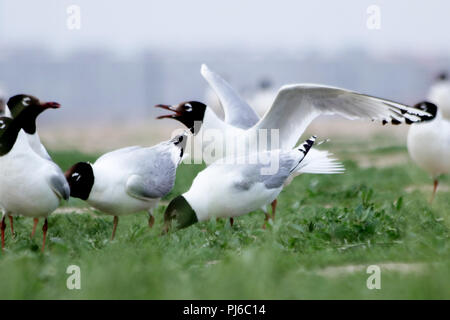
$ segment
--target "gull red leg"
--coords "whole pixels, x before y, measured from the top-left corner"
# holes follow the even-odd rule
[[[48,221],[46,217],[44,223],[42,230],[43,232],[43,242],[41,251],[44,252],[45,248],[47,232],[48,228]]]
[[[34,222],[32,231],[31,236],[31,238],[33,238],[36,230],[37,225],[39,220],[38,218],[34,218],[33,222],[33,224]]]
[[[13,221],[13,217],[9,215],[8,215],[10,222],[10,226],[11,230],[12,238],[14,238],[14,232]]]
[[[155,220],[154,216],[151,214],[149,214],[149,218],[148,223],[149,227],[152,228],[154,224]]]
[[[155,220],[154,215],[153,217],[153,213],[154,209],[149,209],[148,212],[149,219],[148,220],[148,224],[149,228],[152,228],[154,224]]]
[[[1,246],[3,252],[5,245],[5,232],[6,226],[5,221],[5,217],[4,215],[0,224],[1,234]]]
[[[230,224],[230,226],[233,227],[234,221],[233,217],[231,217],[229,218]]]
[[[430,201],[430,203],[431,205],[435,197],[439,182],[438,179],[435,179],[434,182],[433,191]]]
[[[270,217],[271,216],[267,213],[265,213],[265,217],[263,226],[261,227],[264,229],[266,229],[266,224],[268,221]]]
[[[277,199],[276,199],[272,201],[271,205],[272,211],[272,215],[270,215],[267,213],[265,213],[265,218],[264,223],[262,228],[265,229],[266,229],[266,224],[270,218],[271,219],[274,221],[275,217],[276,210],[277,204]]]
[[[277,204],[277,199],[276,199],[271,203],[272,211],[272,220],[275,220],[275,216]]]
[[[114,240],[117,227],[118,223],[118,216],[114,216],[114,222],[112,234],[111,240]]]

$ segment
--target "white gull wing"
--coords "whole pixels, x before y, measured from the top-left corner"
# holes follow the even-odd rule
[[[292,149],[309,124],[317,117],[321,115],[338,115],[351,120],[361,119],[376,120],[398,124],[404,122],[408,124],[421,121],[421,116],[430,116],[428,113],[399,103],[339,88],[313,84],[296,84],[284,86],[280,89],[274,103],[261,120],[247,132],[254,130],[267,129],[269,134],[271,129],[279,129],[279,149]]]
[[[184,150],[187,142],[187,133],[185,132],[170,140],[159,144],[153,147],[146,149],[145,159],[142,159],[142,164],[128,180],[126,184],[126,189],[128,194],[137,198],[151,199],[160,198],[164,196],[170,192],[174,186],[176,177],[176,170],[182,159],[184,154]]]
[[[142,163],[142,171],[132,175],[128,179],[126,183],[126,192],[131,196],[142,200],[147,199],[157,199],[162,197],[169,193],[174,186],[177,166],[171,160],[171,156],[169,153],[165,153],[155,156],[154,154],[147,158],[145,162]]]
[[[57,195],[59,199],[69,200],[70,194],[70,188],[67,181],[58,166],[59,170],[54,174],[49,177],[48,178],[48,182],[50,187],[53,191]]]
[[[229,84],[219,75],[203,64],[201,68],[201,73],[205,79],[213,89],[220,99],[224,109],[231,113],[236,112],[234,115],[240,122],[242,130],[250,128],[259,121],[259,117],[255,112]],[[326,151],[320,151],[312,148],[310,151],[302,162],[301,166],[297,169],[297,173],[332,174],[339,173],[343,173],[345,170],[342,164],[335,159],[330,158],[331,154]],[[246,119],[239,119],[240,114],[239,111],[250,116]],[[230,125],[235,126],[234,122],[229,123]]]
[[[277,153],[278,166],[278,170],[272,174],[262,174],[262,168],[267,165],[260,163],[256,165],[250,165],[244,166],[245,169],[242,173],[243,180],[242,181],[242,185],[236,184],[237,189],[240,187],[244,189],[249,188],[249,184],[257,182],[263,182],[266,188],[270,189],[281,187],[291,175],[296,175],[296,173],[301,164],[308,154],[315,141],[316,137],[314,136],[306,140],[298,148],[289,151],[283,150],[265,151],[265,153],[269,154]],[[267,159],[272,157],[265,156]]]
[[[219,99],[224,110],[225,118],[225,122],[230,125],[243,129],[247,129],[253,126],[259,121],[259,117],[256,113],[222,77],[208,68],[204,63],[201,67],[201,73],[204,78],[213,89],[219,98]]]

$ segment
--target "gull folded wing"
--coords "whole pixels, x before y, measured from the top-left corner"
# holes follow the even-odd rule
[[[70,196],[70,188],[67,181],[64,177],[64,175],[60,174],[62,175],[53,175],[49,178],[48,182],[51,188],[56,195],[61,199],[68,200]]]

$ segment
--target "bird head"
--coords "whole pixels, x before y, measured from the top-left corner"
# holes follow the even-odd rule
[[[95,180],[94,175],[93,169],[91,164],[87,162],[78,162],[65,172],[65,177],[69,185],[70,189],[70,196],[73,197],[79,198],[83,200],[87,200],[88,199],[93,186]]]
[[[36,131],[36,119],[39,114],[48,109],[55,109],[60,108],[60,104],[55,102],[42,102],[37,98],[33,96],[24,94],[20,94],[12,97],[8,100],[7,105],[12,117],[20,119],[21,124],[24,131],[30,134],[34,134]]]
[[[157,117],[157,119],[163,119],[165,118],[174,119],[182,123],[195,135],[200,129],[199,125],[203,122],[204,117],[207,106],[201,102],[195,101],[187,101],[181,103],[176,106],[165,105],[161,104],[155,105],[155,107],[164,109],[168,110],[172,112],[172,114],[164,115]]]
[[[423,101],[418,103],[413,106],[415,108],[426,112],[430,114],[432,116],[421,116],[421,122],[424,122],[432,120],[436,117],[438,109],[438,107],[434,104],[430,102],[426,101]]]
[[[181,195],[173,199],[169,204],[164,214],[164,231],[167,233],[172,226],[173,222],[175,222],[177,230],[187,227],[198,222],[197,216],[195,212],[192,208],[188,201]]]

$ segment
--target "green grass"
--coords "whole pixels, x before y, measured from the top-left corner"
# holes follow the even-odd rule
[[[45,254],[39,252],[42,233],[38,232],[33,240],[28,239],[33,220],[20,217],[16,219],[16,238],[12,240],[8,229],[6,250],[0,257],[0,299],[77,299],[81,298],[154,299],[355,299],[450,299],[450,245],[449,241],[450,209],[449,192],[445,190],[439,193],[432,207],[428,204],[429,191],[420,187],[432,184],[426,174],[409,161],[382,168],[360,168],[355,161],[356,155],[364,149],[362,145],[347,151],[344,144],[330,143],[337,155],[345,160],[346,174],[333,176],[307,175],[298,177],[280,194],[276,219],[265,231],[261,227],[265,216],[259,211],[236,219],[232,228],[226,220],[211,220],[165,236],[160,235],[165,204],[160,205],[155,213],[156,223],[153,229],[147,228],[147,214],[143,213],[120,218],[115,242],[109,240],[112,229],[112,217],[93,212],[81,201],[72,200],[64,206],[85,206],[83,214],[60,214],[49,217],[49,241]],[[370,265],[385,263],[421,264],[421,270],[410,272],[381,269],[381,290],[369,290],[366,286],[367,274],[365,268]],[[179,169],[175,188],[162,203],[187,190],[196,173],[204,166],[182,165]],[[64,170],[77,161],[94,161],[96,156],[69,151],[51,153]],[[366,152],[369,157],[378,157],[407,154],[402,145],[384,145]],[[81,267],[81,290],[66,289],[67,267],[74,264]],[[324,268],[360,265],[364,267],[353,272],[325,273]],[[446,177],[441,183],[448,186],[450,182]]]

